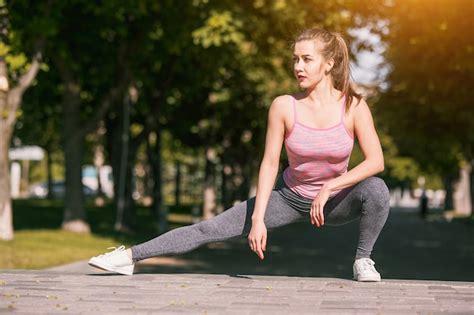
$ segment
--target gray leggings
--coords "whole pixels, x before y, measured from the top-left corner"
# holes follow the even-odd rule
[[[360,218],[360,233],[355,258],[370,257],[374,245],[386,221],[389,211],[389,191],[383,180],[377,177],[370,177],[355,185],[344,189],[328,200],[324,208],[325,225],[332,226],[345,224]],[[251,225],[251,218],[255,203],[255,196],[232,207],[211,219],[195,224],[174,229],[148,241],[131,247],[134,262],[151,257],[164,255],[185,253],[207,243],[226,240],[233,238],[246,236],[250,233]],[[310,222],[309,213],[312,200],[304,198],[296,194],[287,187],[280,176],[277,181],[275,189],[271,192],[264,218],[267,229],[271,229],[301,221]]]

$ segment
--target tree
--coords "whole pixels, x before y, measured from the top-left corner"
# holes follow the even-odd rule
[[[0,182],[0,239],[5,240],[13,240],[12,208],[11,204],[9,166],[8,154],[10,146],[10,142],[19,110],[20,111],[23,94],[30,87],[40,68],[42,52],[43,39],[38,40],[31,54],[30,62],[28,62],[20,40],[12,31],[10,17],[10,10],[3,1],[0,1],[0,84]]]
[[[115,105],[122,107],[128,88],[132,83],[131,65],[134,57],[140,49],[147,27],[143,23],[143,18],[150,17],[142,6],[145,2],[136,3],[135,5],[125,4],[115,1],[108,1],[100,5],[78,0],[65,3],[56,8],[60,14],[56,22],[57,35],[54,42],[49,43],[47,52],[51,59],[55,69],[61,78],[63,88],[64,146],[66,166],[66,195],[63,228],[75,231],[88,231],[82,193],[81,175],[84,141],[87,134],[94,131],[107,112]]]
[[[474,80],[474,62],[472,58],[472,38],[464,34],[465,30],[472,27],[471,19],[466,18],[474,13],[471,1],[459,0],[454,1],[438,0],[434,1],[422,0],[394,1],[385,12],[386,23],[382,23],[383,38],[387,45],[386,58],[390,65],[391,71],[388,77],[389,86],[377,104],[378,113],[399,147],[401,155],[412,156],[426,172],[440,174],[444,178],[445,188],[449,193],[453,181],[458,176],[461,159],[473,164],[474,150],[474,137],[471,131],[474,127],[474,112],[471,105],[474,95],[472,87]]]

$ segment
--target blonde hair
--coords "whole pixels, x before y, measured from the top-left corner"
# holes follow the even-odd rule
[[[347,45],[344,39],[340,33],[332,32],[323,29],[316,28],[306,29],[301,32],[295,38],[292,45],[293,49],[297,42],[309,40],[318,40],[324,45],[321,53],[324,59],[327,60],[334,59],[334,64],[330,72],[334,87],[342,92],[342,96],[345,96],[345,103],[346,111],[349,109],[354,97],[359,101],[362,97],[361,95],[355,92],[351,78],[350,67],[349,53]]]

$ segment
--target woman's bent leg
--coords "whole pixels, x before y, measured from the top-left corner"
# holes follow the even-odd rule
[[[251,217],[254,209],[255,201],[255,196],[225,211],[211,219],[192,225],[174,229],[151,240],[131,247],[133,259],[135,262],[146,258],[163,255],[184,253],[210,242],[220,241],[236,237],[249,235],[251,227]],[[272,190],[267,206],[264,219],[265,224],[268,229],[274,228],[305,219],[303,214],[291,208],[278,191]]]
[[[334,198],[330,199],[324,208],[325,223],[329,225],[338,225],[345,224],[360,218],[360,236],[355,258],[370,258],[370,256],[376,241],[388,217],[390,206],[390,197],[388,189],[384,181],[377,177],[370,177],[353,186],[342,190]]]

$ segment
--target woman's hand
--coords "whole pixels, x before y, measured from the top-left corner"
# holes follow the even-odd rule
[[[317,227],[324,225],[324,214],[323,210],[326,203],[329,197],[330,193],[329,189],[327,187],[323,186],[318,193],[311,205],[310,216],[311,224],[315,225]]]
[[[252,221],[252,225],[251,230],[248,237],[249,245],[252,251],[254,251],[259,257],[262,261],[264,258],[263,252],[266,251],[267,231],[266,227],[262,219],[258,221]]]

